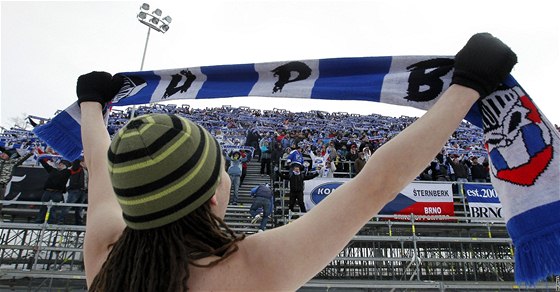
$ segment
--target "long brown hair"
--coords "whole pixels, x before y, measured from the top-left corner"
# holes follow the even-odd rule
[[[189,276],[189,265],[201,267],[212,267],[238,250],[237,242],[243,239],[245,235],[237,235],[228,227],[223,220],[212,213],[209,202],[207,202],[188,215],[172,223],[159,228],[144,230],[134,230],[127,227],[119,239],[113,246],[106,261],[97,275],[88,291],[183,291],[188,290],[187,283]],[[196,260],[216,255],[221,257],[207,265],[194,264]]]

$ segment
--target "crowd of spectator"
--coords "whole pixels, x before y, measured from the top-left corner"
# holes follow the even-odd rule
[[[113,109],[108,121],[108,132],[112,135],[127,123],[131,117],[149,113],[167,113],[180,115],[190,119],[207,128],[227,151],[239,150],[243,156],[249,154],[248,161],[254,156],[261,162],[261,175],[272,175],[283,166],[278,163],[282,159],[288,159],[296,151],[301,154],[304,161],[304,171],[314,171],[325,177],[341,177],[352,176],[358,173],[369,158],[377,149],[417,119],[409,116],[390,117],[377,114],[361,115],[339,112],[331,113],[314,110],[307,112],[291,112],[283,109],[263,110],[241,107],[237,108],[225,105],[217,108],[194,109],[188,105],[154,104],[123,109]],[[487,155],[483,145],[483,134],[481,129],[464,121],[450,138],[442,150],[418,177],[419,180],[452,181],[489,181]],[[2,128],[0,135],[0,149],[3,153],[1,161],[2,169],[2,181],[6,180],[8,165],[18,164],[29,165],[39,165],[39,157],[34,150],[39,149],[45,154],[56,156],[56,152],[34,135],[32,131],[17,128],[7,129]],[[33,116],[35,123],[30,117],[31,127],[43,123],[47,120]],[[246,163],[244,163],[240,180],[241,184],[246,172]],[[242,146],[252,147],[252,151],[244,151]],[[30,153],[35,153],[22,161],[18,161]],[[421,147],[422,140],[417,144],[409,147]]]

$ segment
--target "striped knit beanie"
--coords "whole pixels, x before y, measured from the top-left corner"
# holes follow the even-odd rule
[[[130,228],[139,230],[155,228],[171,223],[185,216],[203,204],[213,196],[220,180],[220,173],[222,162],[220,146],[207,130],[184,118],[173,115],[159,114],[149,114],[133,119],[117,133],[111,144],[108,154],[110,176],[117,199],[123,211],[124,220]]]

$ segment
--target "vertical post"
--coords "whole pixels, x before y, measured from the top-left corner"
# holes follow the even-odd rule
[[[36,269],[38,262],[39,255],[41,251],[42,247],[42,242],[46,231],[51,210],[53,206],[53,202],[54,201],[50,200],[46,203],[47,206],[47,211],[45,216],[44,221],[41,225],[41,230],[39,234],[39,236],[37,240],[37,244],[33,249],[35,253],[32,268],[30,269],[35,270],[37,270]],[[42,205],[45,205],[45,203],[42,203]]]
[[[148,25],[148,30],[145,45],[142,60],[140,70],[141,72],[143,69],[144,63],[147,49],[149,38],[151,29]]]
[[[417,244],[417,239],[415,227],[415,216],[412,212],[410,215],[411,217],[413,242],[414,254],[414,258],[413,258],[415,265],[415,271],[410,279],[411,281],[415,272],[418,281],[420,281],[420,267],[419,250]]]
[[[144,63],[148,45],[151,28],[151,27],[148,26],[148,30],[143,53],[140,70],[141,72],[143,69]],[[131,115],[130,118],[131,119],[135,117],[136,108],[135,104],[132,109]]]
[[[467,213],[467,206],[465,198],[464,188],[464,184],[465,183],[462,182],[458,183],[458,192],[461,197],[461,201],[463,206],[464,212],[464,217],[470,217],[470,213]],[[470,222],[471,222],[471,220],[467,221]]]

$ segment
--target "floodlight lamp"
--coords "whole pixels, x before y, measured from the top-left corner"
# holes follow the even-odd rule
[[[150,5],[146,3],[144,3],[143,5],[142,3],[141,9],[144,10],[148,10],[150,9]]]
[[[162,32],[166,32],[169,28],[169,26],[164,24],[165,25],[163,25],[160,27],[162,31]]]
[[[154,9],[153,14],[154,14],[158,16],[159,18],[162,14],[162,12],[159,8],[155,10]]]
[[[154,17],[149,21],[155,25],[157,25],[159,23],[159,19],[155,17]]]
[[[145,12],[141,12],[138,14],[138,18],[142,19],[143,21],[146,17],[146,13]]]
[[[164,21],[168,23],[171,23],[172,19],[170,16],[165,16],[167,17],[163,18]]]

